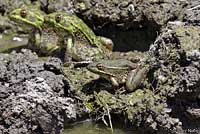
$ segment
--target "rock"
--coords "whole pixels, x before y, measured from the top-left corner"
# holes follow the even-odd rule
[[[171,99],[168,99],[168,107],[172,109],[172,115],[176,115],[178,117],[172,120],[171,125],[179,118],[179,123],[177,121],[175,124],[180,123],[183,124],[179,127],[193,128],[192,123],[188,123],[192,114],[192,111],[186,108],[194,109],[198,109],[197,103],[198,103],[198,99],[200,88],[200,74],[199,69],[200,65],[199,54],[199,45],[198,41],[199,37],[199,31],[198,27],[195,27],[191,25],[187,25],[177,25],[169,26],[163,29],[161,33],[157,38],[155,42],[151,45],[150,49],[150,53],[154,56],[152,63],[155,68],[154,76],[154,80],[156,79],[154,90],[159,94],[164,97],[168,96]],[[170,125],[164,125],[163,129],[170,128]],[[198,110],[197,110],[195,115],[198,115]],[[188,113],[186,117],[183,113]],[[162,119],[166,121],[168,119]],[[191,115],[188,116],[189,112]],[[192,107],[195,105],[197,107]]]
[[[180,73],[179,79],[179,83],[178,83],[180,87],[179,86],[179,91],[182,92],[188,93],[192,93],[195,95],[191,96],[190,95],[190,99],[194,97],[195,99],[200,93],[200,73],[198,69],[194,67],[190,66],[186,67],[181,68]]]
[[[73,12],[72,5],[72,0],[40,0],[41,6],[42,9],[47,12],[50,13],[57,11],[60,11]]]
[[[194,119],[197,120],[200,118],[200,108],[188,108],[186,111],[187,116],[189,116],[189,119],[194,120]]]
[[[200,26],[200,22],[199,24],[200,20],[199,18],[200,16],[200,11],[199,9],[200,5],[199,7],[200,2],[199,1],[189,0],[188,1],[188,6],[187,6],[185,11],[184,12],[184,17],[183,19],[185,23],[186,21],[189,25]]]
[[[1,71],[0,74],[0,102],[1,106],[0,111],[1,114],[0,119],[0,132],[5,133],[18,133],[22,134],[33,133],[45,133],[58,134],[64,126],[64,121],[68,122],[72,121],[76,119],[76,105],[74,99],[65,96],[70,96],[70,87],[67,79],[58,71],[61,67],[61,63],[59,59],[55,59],[46,61],[38,60],[38,56],[34,53],[29,50],[22,49],[21,53],[12,52],[10,55],[4,54],[0,54],[1,63],[0,66]]]

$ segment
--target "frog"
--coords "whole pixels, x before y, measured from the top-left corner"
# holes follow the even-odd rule
[[[96,74],[101,75],[99,76],[109,81],[114,87],[118,87],[123,84],[128,92],[132,92],[135,91],[141,84],[143,80],[144,82],[145,77],[146,77],[149,70],[149,66],[148,64],[144,65],[137,63],[133,63],[132,61],[125,59],[114,59],[110,60],[102,60],[95,62],[90,63],[87,67],[88,70]]]
[[[59,35],[61,37],[65,40],[63,46],[60,46],[66,48],[66,52],[68,59],[67,61],[71,61],[73,59],[76,61],[85,61],[89,63],[100,60],[101,59],[108,59],[112,53],[113,48],[113,44],[112,40],[105,37],[97,36],[95,34],[80,18],[73,14],[72,14],[65,12],[60,11],[58,12],[50,13],[49,15],[45,16],[45,23],[49,23],[47,24],[50,25],[55,28],[55,29]]]
[[[89,27],[80,19],[74,15],[65,14],[66,19],[69,15],[70,24],[69,22],[69,28],[63,27],[64,23],[63,24],[58,26],[56,25],[58,21],[54,21],[54,23],[50,23],[49,19],[44,19],[47,18],[51,18],[50,20],[56,19],[48,16],[52,16],[56,15],[57,17],[57,13],[53,13],[45,17],[46,15],[38,9],[26,7],[23,7],[16,9],[10,13],[9,18],[14,21],[22,25],[23,25],[23,27],[31,29],[30,31],[29,42],[31,48],[36,48],[40,53],[49,55],[54,51],[58,49],[66,48],[67,57],[73,58],[78,61],[88,61],[92,59],[96,59],[103,58],[109,55],[112,50],[113,46],[113,45],[112,41],[106,38],[102,37],[97,37]],[[107,42],[104,44],[112,44],[99,47],[102,42]],[[73,45],[73,41],[80,42],[82,43],[74,43],[77,45]],[[71,39],[75,39],[71,37],[77,37],[75,38],[77,39],[73,40]],[[53,30],[56,28],[58,30]],[[77,35],[81,35],[81,37],[79,36]],[[67,38],[65,37],[68,36]],[[88,43],[83,43],[86,42]]]
[[[58,44],[62,43],[62,41],[59,37],[58,35],[53,28],[48,25],[47,26],[44,22],[44,16],[47,15],[36,7],[32,7],[26,6],[23,5],[23,6],[12,11],[9,15],[10,20],[14,21],[15,22],[21,26],[25,31],[28,31],[29,35],[28,48],[32,49],[32,50],[37,52],[42,55],[50,55],[56,50],[60,47],[59,46]]]

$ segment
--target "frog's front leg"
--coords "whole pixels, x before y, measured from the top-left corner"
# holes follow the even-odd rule
[[[35,46],[38,48],[40,48],[41,40],[41,35],[38,33],[36,33],[35,36]]]
[[[110,80],[113,86],[118,87],[119,85],[119,84],[115,78],[114,77],[110,77]]]
[[[73,49],[72,51],[73,47],[73,44],[74,46],[73,41],[73,37],[72,36],[68,36],[64,41],[64,45],[66,45],[66,50],[64,60],[65,63],[69,63],[72,62],[72,53]]]
[[[31,30],[33,31],[29,34],[28,39],[28,43],[27,48],[28,48],[36,52],[38,52],[40,50],[41,36],[39,32],[34,30]]]
[[[44,35],[43,35],[40,33],[35,32],[33,36],[33,34],[30,34],[29,40],[28,47],[29,48],[34,51],[38,52],[39,54],[50,55],[56,50],[60,48],[60,47],[51,42],[46,41]]]
[[[128,75],[128,77],[126,83],[126,89],[130,92],[134,91],[134,89],[135,91],[137,87],[140,86],[141,82],[142,83],[146,76],[149,69],[149,66],[147,65],[141,68],[139,66],[136,70],[132,70]]]

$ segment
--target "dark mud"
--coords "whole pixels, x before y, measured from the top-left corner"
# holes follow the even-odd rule
[[[198,41],[194,39],[199,31],[198,27],[191,26],[181,25],[183,26],[178,25],[174,26],[169,26],[165,29],[163,31],[151,47],[150,50],[154,55],[157,62],[158,68],[155,72],[155,77],[154,86],[157,94],[167,97],[168,106],[172,108],[172,113],[173,117],[178,117],[182,122],[182,126],[187,133],[190,128],[198,130],[200,126],[195,123],[188,123],[188,120],[198,120],[198,117],[194,111],[198,111],[199,107],[199,96],[200,90],[199,85],[200,79],[199,64],[200,62],[199,57],[199,53],[200,47]],[[191,127],[194,125],[196,127]]]
[[[135,1],[129,0],[124,1],[122,0],[109,1],[97,0],[93,1],[85,0],[75,0],[74,4],[75,12],[89,24],[93,27],[97,34],[102,35],[108,37],[112,39],[115,45],[114,50],[119,51],[126,51],[135,50],[144,51],[148,51],[149,47],[154,41],[159,32],[161,27],[165,25],[168,21],[172,21],[179,18],[181,19],[183,15],[183,10],[187,3],[186,1],[179,1],[174,0],[170,1],[154,1],[149,0],[145,1],[141,0],[133,0]]]
[[[21,54],[13,52],[10,54],[1,54],[0,57],[1,61],[0,70],[1,70],[0,77],[1,88],[0,93],[0,104],[1,106],[0,111],[1,115],[0,120],[0,133],[20,134],[35,133],[60,133],[60,131],[63,127],[64,121],[71,121],[76,119],[76,106],[75,102],[72,98],[66,97],[71,95],[71,90],[68,82],[66,79],[59,71],[61,68],[61,61],[58,59],[52,59],[46,62],[38,59],[38,56],[29,50],[22,50]]]
[[[200,13],[199,8],[199,1],[197,1],[189,0],[189,3],[186,10],[184,12],[184,21],[188,23],[189,25],[191,24],[197,26],[199,26],[199,20],[200,22],[199,17],[199,11]]]
[[[200,114],[200,63],[200,32],[199,28],[200,2],[189,0],[174,0],[170,1],[160,0],[146,0],[148,1],[136,0],[132,1],[128,0],[124,1],[118,0],[113,1],[81,0],[68,1],[58,0],[38,0],[26,1],[11,0],[0,2],[0,11],[1,15],[0,24],[0,31],[7,34],[11,31],[17,31],[18,35],[25,32],[7,19],[7,14],[12,10],[24,4],[30,4],[38,6],[47,13],[62,10],[76,14],[81,18],[99,35],[109,37],[113,40],[115,45],[114,50],[119,52],[114,53],[114,58],[127,58],[143,59],[145,64],[149,64],[150,69],[145,80],[135,92],[127,93],[124,87],[117,88],[112,86],[106,81],[93,74],[83,67],[74,68],[64,67],[62,61],[57,58],[51,58],[47,60],[41,59],[34,53],[29,50],[22,50],[18,53],[14,52],[7,54],[0,54],[0,133],[21,134],[25,133],[36,134],[44,133],[59,134],[64,127],[64,124],[76,121],[81,118],[87,118],[86,114],[93,119],[103,120],[109,124],[109,114],[112,121],[117,121],[126,126],[139,128],[140,133],[178,133],[176,134],[193,132],[197,134],[200,130],[199,122]],[[120,53],[131,50],[139,50],[139,52]],[[140,51],[146,51],[144,54]]]

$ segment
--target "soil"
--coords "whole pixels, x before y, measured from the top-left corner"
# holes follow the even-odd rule
[[[32,0],[28,1],[10,0],[0,2],[0,27],[1,35],[14,33],[18,35],[27,34],[22,29],[7,18],[9,12],[23,4],[37,6],[47,14],[58,11],[70,12],[75,14],[83,20],[98,35],[108,37],[112,39],[114,43],[113,59],[117,59],[122,58],[129,59],[149,65],[149,70],[142,84],[133,92],[127,92],[124,86],[118,87],[114,87],[107,81],[92,73],[84,66],[74,66],[64,67],[63,62],[59,57],[50,56],[46,58],[39,57],[33,50],[23,49],[6,53],[0,53],[0,133],[11,134],[59,134],[64,129],[64,125],[84,119],[91,118],[95,120],[100,119],[106,116],[106,121],[109,122],[108,117],[118,118],[125,126],[137,127],[140,133],[151,133],[178,134],[182,133],[199,132],[200,104],[200,29],[199,17],[200,15],[200,2],[191,0],[133,0],[90,0]]]

